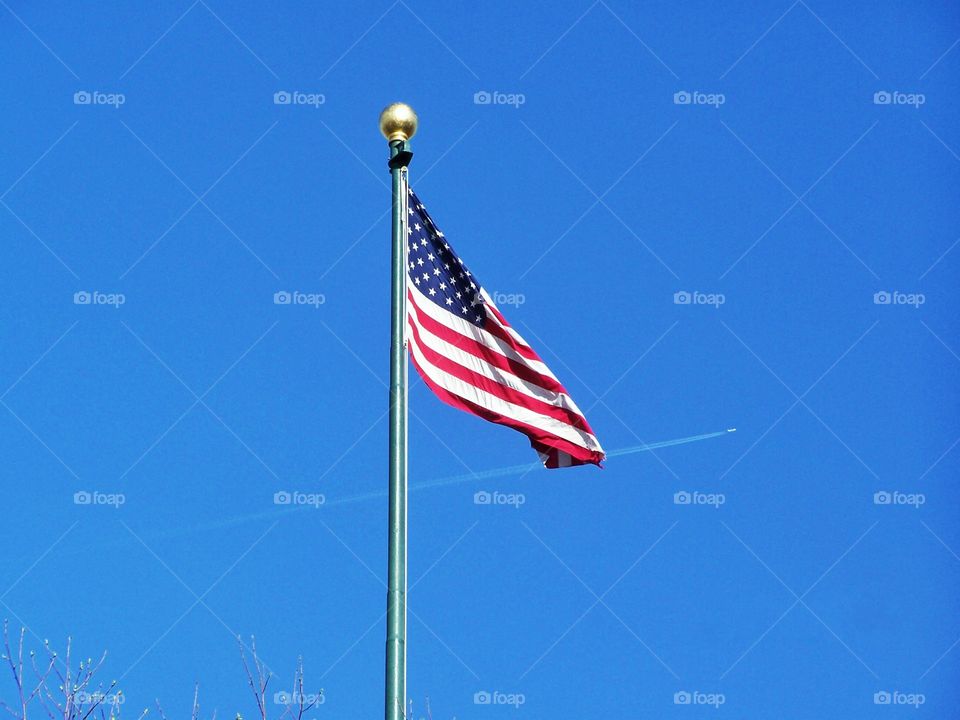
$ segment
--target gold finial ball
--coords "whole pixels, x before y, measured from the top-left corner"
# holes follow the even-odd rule
[[[379,121],[380,131],[388,141],[401,140],[406,141],[413,137],[417,130],[418,124],[418,118],[415,112],[409,105],[402,103],[393,103],[385,108],[382,112]]]

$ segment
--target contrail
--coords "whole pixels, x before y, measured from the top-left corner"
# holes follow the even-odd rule
[[[523,473],[544,468],[540,462],[529,463],[468,473],[410,485],[409,492],[413,491],[468,482],[472,480],[486,479],[505,476],[517,473]],[[722,431],[650,443],[618,449],[607,453],[607,458],[629,455],[661,448],[691,443],[725,435],[736,431],[735,427]],[[357,498],[378,497],[385,497],[387,492],[383,491],[355,497]],[[354,497],[348,497],[326,504],[336,504],[354,501]]]
[[[659,448],[685,444],[722,436],[731,433],[736,432],[736,428],[728,428],[727,430],[704,434],[662,441],[615,450],[608,453],[608,457],[627,455]]]
[[[167,531],[150,537],[158,539],[177,536],[198,531],[219,529],[238,525],[253,521],[275,519],[288,514],[314,511],[328,507],[357,503],[387,497],[387,490],[380,490],[329,500],[317,507],[297,505],[229,518],[194,527]],[[410,485],[408,491],[412,492],[523,473],[543,468],[542,463],[535,462],[485,470],[440,478]],[[652,450],[697,442],[722,436],[735,432],[735,427],[727,430],[661,441],[621,448],[607,453],[608,458],[625,456]]]

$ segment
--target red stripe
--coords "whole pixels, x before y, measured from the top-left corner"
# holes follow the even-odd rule
[[[556,469],[561,467],[560,460],[559,460],[561,452],[555,449],[550,449],[544,462],[545,467],[549,469]],[[570,465],[582,464],[571,459]]]
[[[485,303],[485,307],[491,310],[491,311],[500,322],[503,326],[509,326],[509,324],[502,315],[496,307],[490,305]]]
[[[411,301],[410,313],[416,315],[416,322],[427,330],[458,348],[481,359],[489,364],[548,390],[559,393],[566,393],[565,389],[554,379],[541,374],[529,366],[518,361],[508,358],[477,341],[451,329],[438,322],[425,313],[420,311],[412,292],[408,290],[408,297]]]
[[[509,332],[506,328],[512,327],[509,324],[496,308],[488,304],[484,303],[484,307],[494,316],[494,320],[488,319],[484,324],[484,329],[508,344],[520,354],[529,359],[541,362],[542,361],[535,351],[524,342],[518,341],[516,337]]]
[[[411,360],[425,383],[444,402],[452,406],[483,418],[491,422],[507,426],[525,434],[529,439],[533,448],[539,452],[550,455],[551,450],[560,450],[571,456],[573,465],[598,464],[604,459],[603,453],[589,450],[540,429],[490,410],[450,392],[434,383],[411,355]],[[552,469],[555,465],[547,464]],[[556,462],[554,454],[553,461]]]
[[[574,427],[593,436],[592,431],[584,418],[578,414],[562,406],[529,396],[505,385],[499,383],[483,375],[460,364],[428,347],[422,340],[418,328],[410,317],[409,324],[418,347],[420,351],[432,365],[457,378],[505,401],[528,409]]]

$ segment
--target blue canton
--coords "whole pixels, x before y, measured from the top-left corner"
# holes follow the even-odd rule
[[[408,203],[408,273],[410,280],[424,296],[440,307],[482,328],[486,318],[486,312],[479,286],[466,266],[449,245],[414,192],[410,188]]]

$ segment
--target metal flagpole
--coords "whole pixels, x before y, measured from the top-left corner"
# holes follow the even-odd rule
[[[383,110],[380,117],[380,130],[388,140],[390,151],[389,165],[392,178],[391,344],[390,353],[389,422],[389,521],[387,614],[385,688],[385,720],[401,720],[406,715],[406,645],[407,535],[407,395],[406,324],[406,261],[408,188],[407,171],[412,156],[409,141],[417,130],[417,116],[407,104],[395,103]]]

